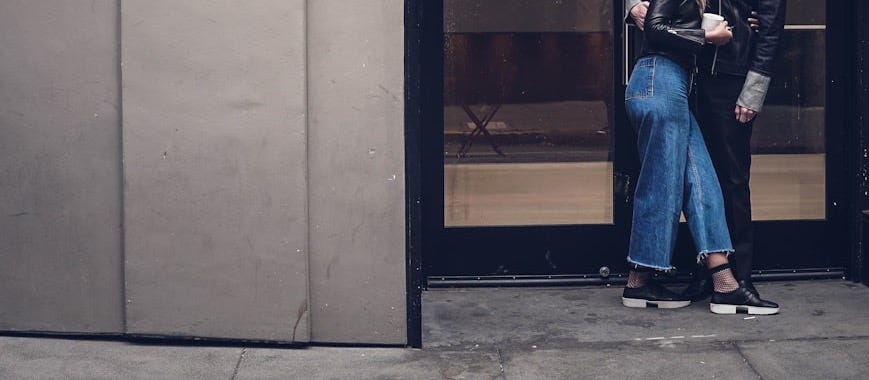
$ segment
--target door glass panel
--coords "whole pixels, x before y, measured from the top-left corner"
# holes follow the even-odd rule
[[[779,220],[822,219],[826,218],[825,197],[825,105],[826,95],[825,14],[826,0],[790,0],[788,4],[787,22],[772,82],[766,103],[754,126],[752,145],[753,156],[751,185],[753,220]]]
[[[613,198],[612,131],[614,103],[612,2],[601,0],[563,0],[541,1],[501,0],[444,0],[444,99],[445,223],[447,227],[478,226],[584,224],[611,224],[613,219]]]

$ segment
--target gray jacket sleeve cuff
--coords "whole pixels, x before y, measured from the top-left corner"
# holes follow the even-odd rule
[[[749,71],[746,77],[742,91],[737,101],[737,105],[754,111],[760,113],[762,109],[768,90],[771,81],[770,77],[757,73],[753,71]]]
[[[624,5],[625,9],[624,20],[627,24],[634,24],[633,19],[630,14],[630,10],[635,6],[641,2],[641,0],[624,0]]]

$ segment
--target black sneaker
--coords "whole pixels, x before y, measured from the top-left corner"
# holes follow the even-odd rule
[[[711,280],[707,277],[695,277],[688,286],[682,293],[682,296],[694,302],[698,302],[710,297],[713,292],[713,285]]]
[[[689,306],[691,303],[690,299],[686,298],[681,295],[671,291],[654,281],[650,279],[645,286],[638,288],[624,288],[622,300],[624,306],[634,308],[642,308],[653,307],[665,309],[679,308]]]
[[[779,313],[779,305],[773,302],[762,300],[745,287],[741,287],[731,292],[727,293],[714,292],[710,305],[710,312],[717,314],[736,314],[739,312],[744,312],[750,315],[771,315]]]
[[[748,290],[757,297],[760,298],[758,290],[754,286],[752,281],[748,280],[738,280],[738,282],[739,286],[747,289]]]

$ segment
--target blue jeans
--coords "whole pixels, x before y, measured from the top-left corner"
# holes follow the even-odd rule
[[[638,134],[638,147],[641,163],[641,171],[636,185],[634,209],[628,261],[637,265],[662,270],[673,270],[671,260],[677,236],[680,214],[684,212],[698,252],[698,262],[710,253],[733,252],[725,215],[722,195],[716,174],[696,119],[691,112],[688,104],[690,76],[681,66],[664,56],[651,55],[641,58],[636,64],[626,91],[625,100],[628,119]]]

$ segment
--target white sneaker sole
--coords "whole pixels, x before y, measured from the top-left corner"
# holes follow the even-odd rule
[[[779,313],[779,308],[775,308],[759,307],[739,305],[725,304],[720,304],[710,303],[710,312],[717,314],[736,314],[740,311],[749,315],[773,315]]]
[[[691,300],[681,301],[651,301],[643,299],[639,299],[629,298],[622,297],[622,302],[624,306],[631,308],[649,308],[672,309],[686,307],[691,304]]]

